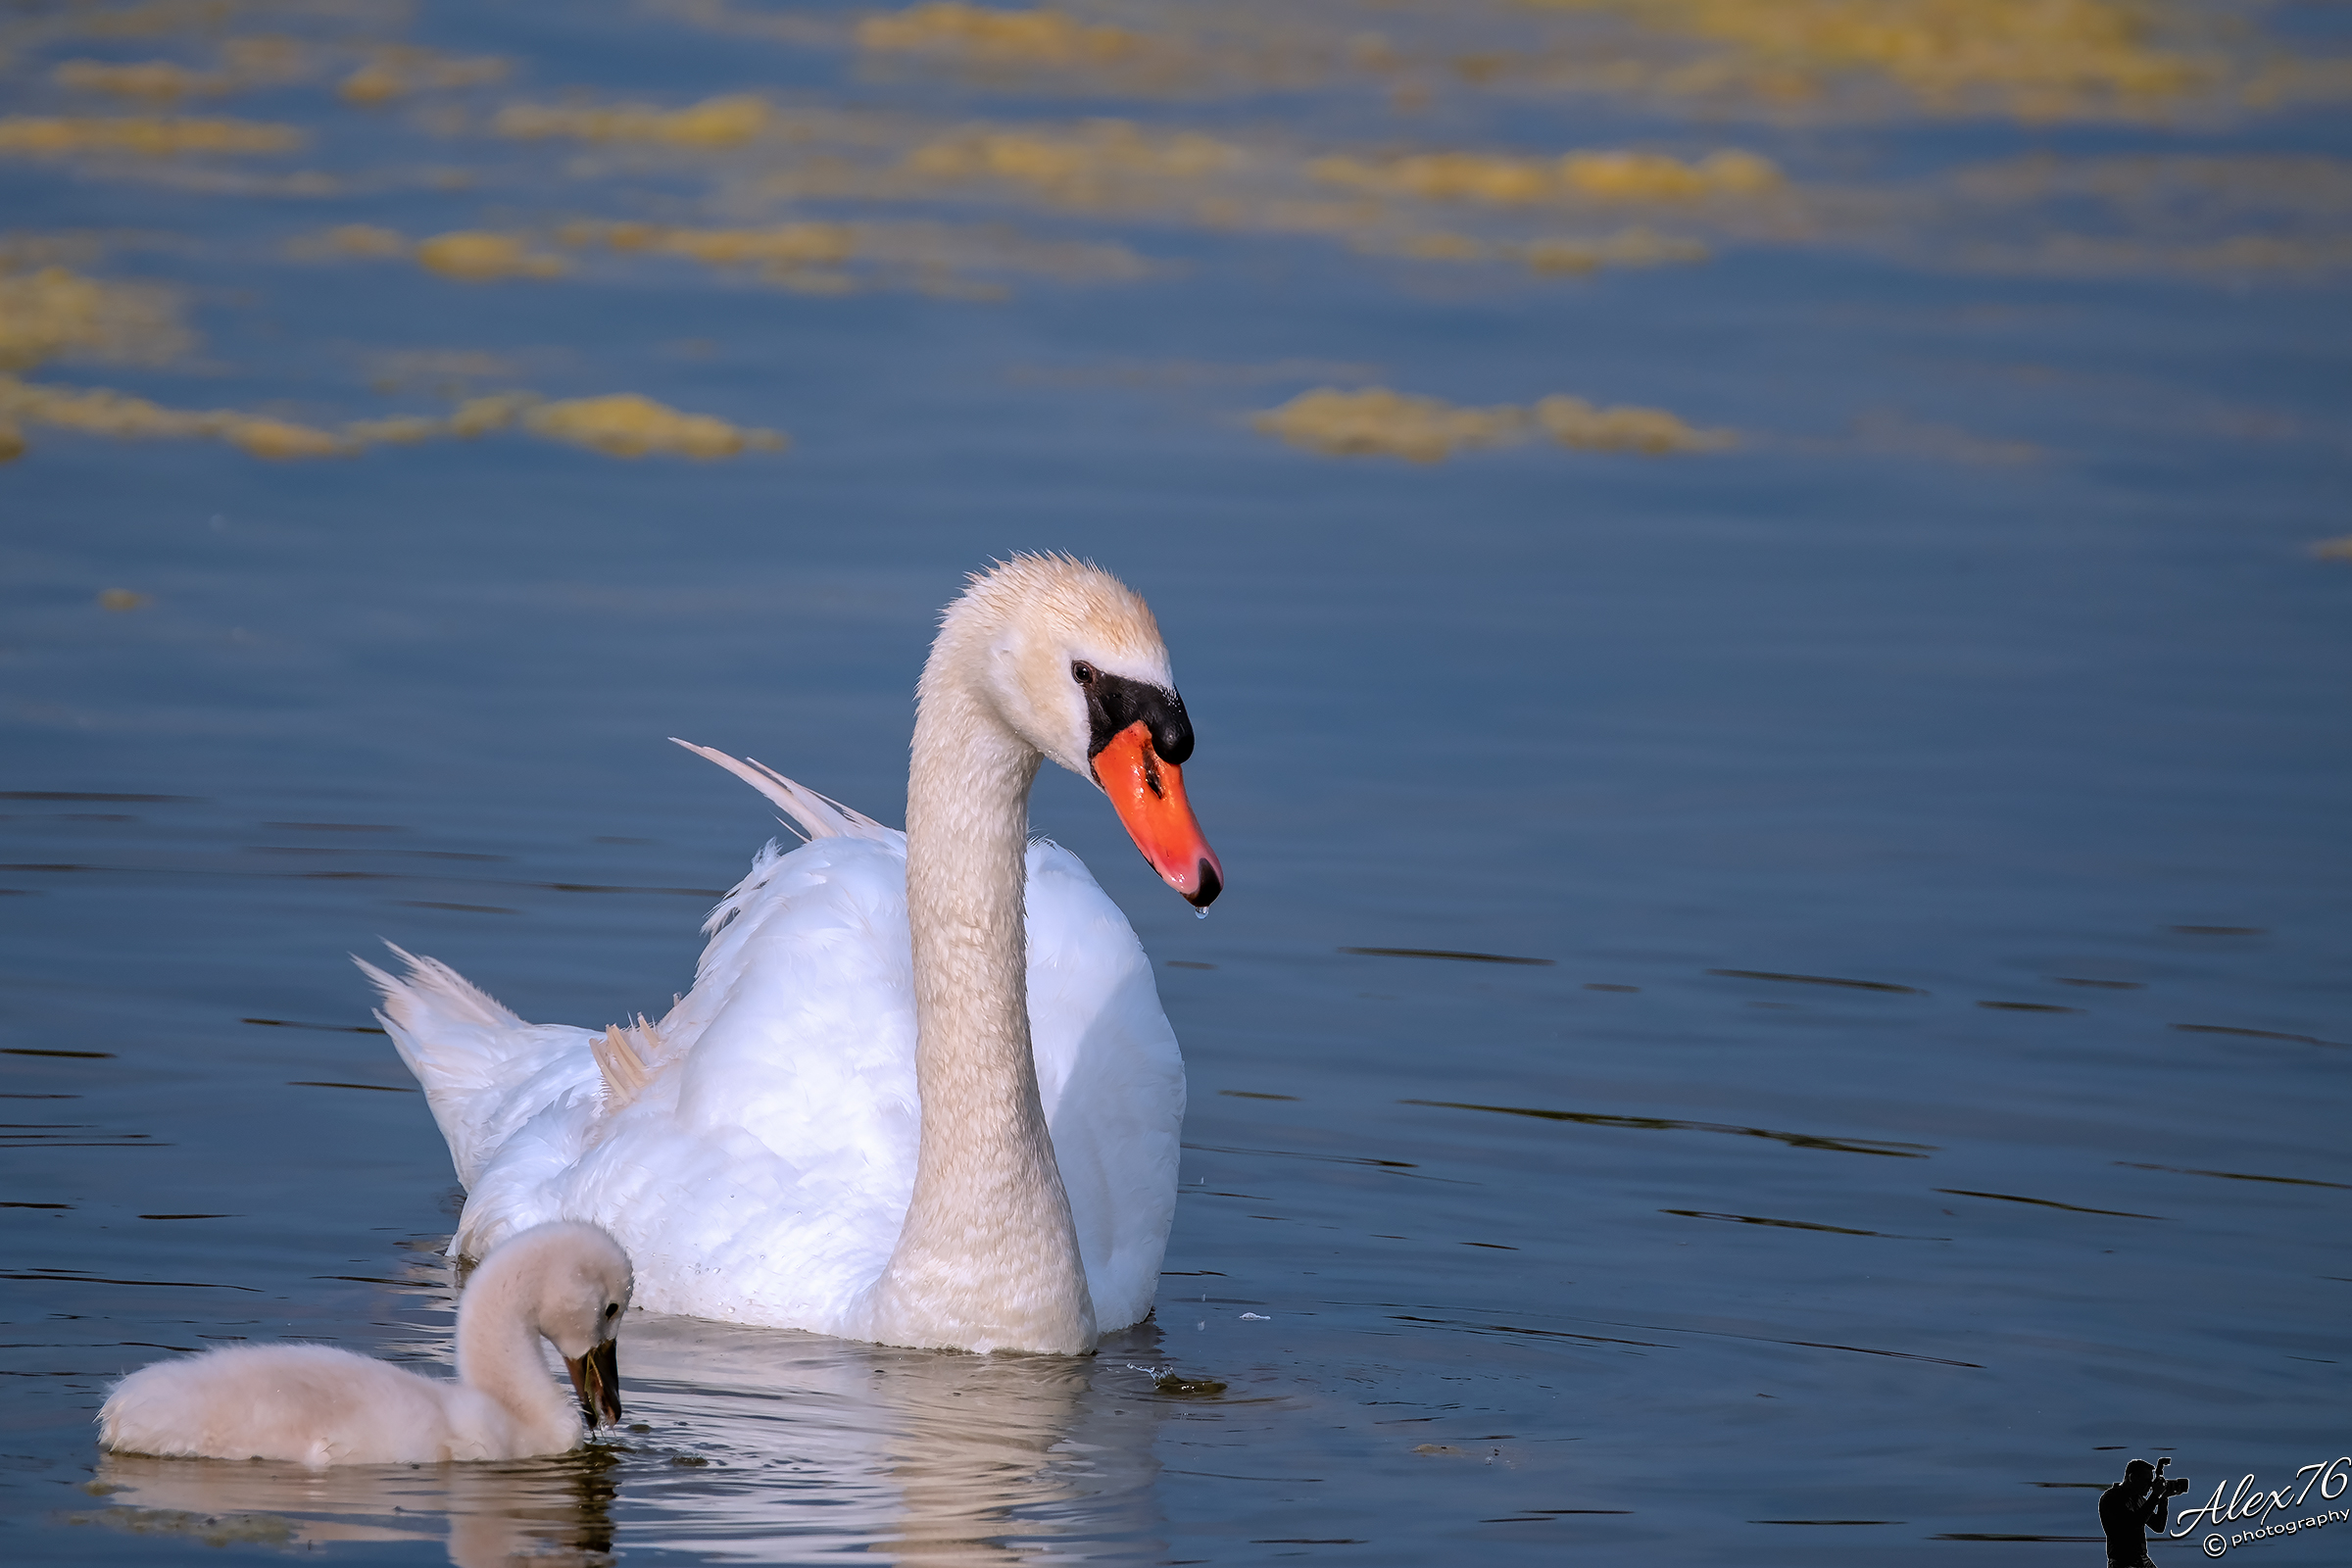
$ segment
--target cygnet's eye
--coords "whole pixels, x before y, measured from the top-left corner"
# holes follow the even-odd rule
[[[617,1315],[619,1308],[617,1303],[608,1303],[604,1315],[608,1320]]]
[[[1072,669],[1073,680],[1082,685],[1091,685],[1098,677],[1098,672],[1090,663],[1082,661],[1073,662]]]

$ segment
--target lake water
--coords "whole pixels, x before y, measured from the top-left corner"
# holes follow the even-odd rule
[[[0,21],[0,436],[24,450],[0,475],[0,1077],[11,1148],[0,1197],[0,1554],[15,1562],[567,1560],[1818,1564],[2094,1562],[2096,1493],[2131,1455],[2171,1455],[2192,1484],[2287,1474],[2352,1449],[2348,674],[2352,536],[2352,29],[2339,6],[2075,6],[1886,4],[1875,43],[1827,3],[1116,5],[1024,14],[688,1],[546,5],[19,5]],[[431,953],[532,1018],[602,1026],[687,985],[703,913],[775,828],[763,803],[664,737],[749,754],[896,822],[913,684],[936,610],[992,555],[1052,547],[1093,556],[1153,602],[1200,735],[1187,783],[1230,882],[1205,923],[1155,882],[1091,791],[1044,779],[1035,825],[1080,852],[1146,940],[1191,1070],[1182,1198],[1156,1316],[1083,1361],[934,1355],[649,1317],[624,1338],[625,1433],[563,1461],[375,1473],[101,1459],[91,1418],[116,1376],[207,1344],[296,1337],[446,1364],[455,1178],[347,954]],[[2334,1535],[2255,1543],[2279,1564],[2341,1560]],[[1161,1394],[1163,1367],[1225,1392]]]

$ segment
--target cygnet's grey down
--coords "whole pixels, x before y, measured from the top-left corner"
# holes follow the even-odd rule
[[[117,1386],[99,1414],[101,1445],[110,1450],[173,1457],[287,1459],[313,1466],[499,1460],[564,1452],[601,1420],[619,1422],[615,1334],[630,1302],[634,1281],[629,1257],[605,1230],[583,1222],[554,1222],[519,1231],[481,1263],[466,1287],[458,1313],[457,1381],[439,1380],[331,1347],[296,1344],[227,1348],[142,1368]],[[551,1377],[537,1346],[542,1337],[554,1344],[568,1367],[573,1398]]]

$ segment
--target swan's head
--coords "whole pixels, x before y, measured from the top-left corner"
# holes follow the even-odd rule
[[[606,1231],[592,1224],[560,1220],[516,1233],[491,1254],[482,1270],[504,1264],[525,1297],[526,1310],[542,1336],[553,1343],[564,1359],[588,1428],[620,1421],[615,1340],[633,1295],[633,1271],[627,1254]]]
[[[1139,849],[1160,877],[1198,907],[1206,907],[1223,886],[1221,867],[1187,803],[1180,767],[1193,754],[1194,736],[1154,617],[1143,599],[1104,570],[1067,557],[1019,555],[973,578],[965,593],[947,612],[939,647],[971,670],[1002,720],[1039,753],[1103,788]]]

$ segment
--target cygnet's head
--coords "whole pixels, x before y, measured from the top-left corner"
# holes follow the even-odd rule
[[[530,1322],[563,1355],[588,1427],[622,1419],[617,1385],[616,1336],[633,1295],[633,1270],[626,1252],[604,1229],[585,1222],[558,1221],[520,1231],[495,1250],[481,1268],[511,1271],[523,1296]]]
[[[1018,555],[972,578],[964,594],[948,609],[925,686],[955,670],[972,679],[1004,723],[1041,754],[1102,788],[1148,862],[1188,901],[1203,909],[1222,891],[1222,871],[1185,798],[1180,767],[1193,754],[1194,736],[1155,619],[1144,600],[1104,570],[1064,555]]]

